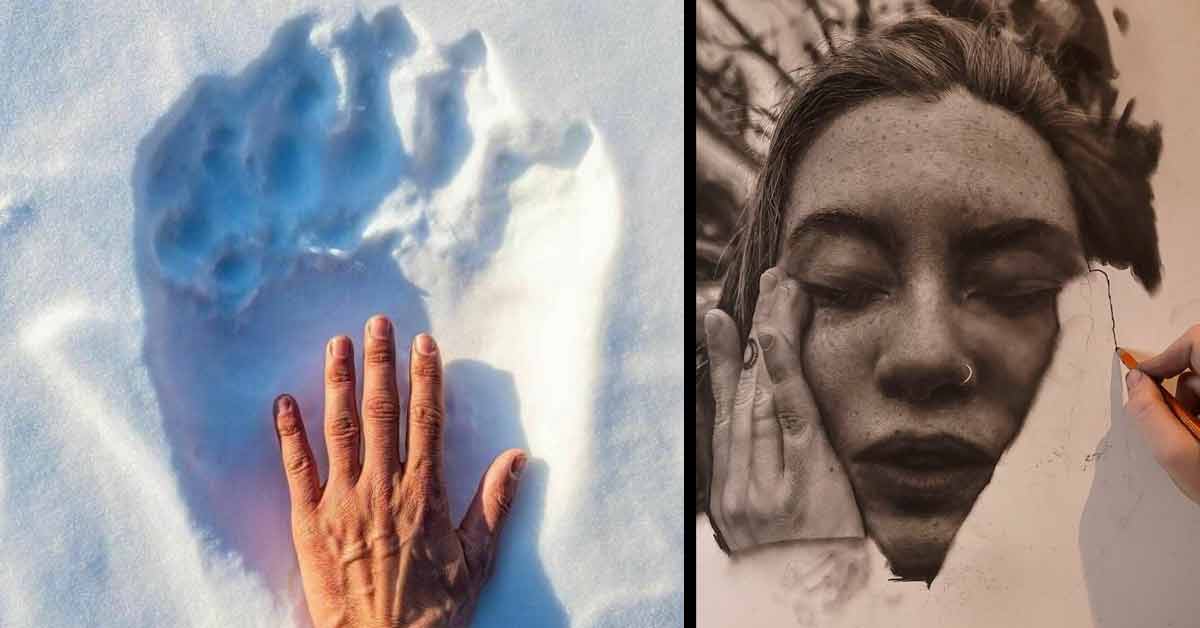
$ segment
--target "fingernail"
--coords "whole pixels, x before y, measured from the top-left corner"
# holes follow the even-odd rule
[[[274,406],[274,414],[277,416],[283,413],[290,413],[293,408],[293,401],[290,395],[284,394],[276,398]]]
[[[523,455],[518,455],[511,464],[509,473],[511,478],[515,480],[519,479],[526,465],[527,461],[526,457]]]
[[[720,323],[720,318],[716,310],[710,310],[705,314],[704,321],[706,334],[710,337],[715,334]]]
[[[371,336],[377,339],[384,340],[390,339],[391,331],[391,325],[389,320],[384,316],[375,316],[370,322],[369,327],[369,332]]]
[[[760,285],[759,289],[761,294],[767,294],[774,290],[778,284],[778,278],[774,269],[769,269],[760,276]]]
[[[348,338],[344,336],[337,336],[331,342],[331,348],[334,356],[340,358],[347,358],[350,354],[350,342]]]
[[[757,335],[759,343],[763,351],[770,351],[775,340],[773,335],[769,333],[761,333]]]
[[[418,353],[426,356],[435,354],[437,348],[433,338],[427,334],[422,333],[416,337],[416,346]]]
[[[1126,380],[1127,390],[1131,390],[1135,386],[1139,385],[1144,375],[1143,375],[1139,369],[1131,369],[1127,374],[1125,380]]]

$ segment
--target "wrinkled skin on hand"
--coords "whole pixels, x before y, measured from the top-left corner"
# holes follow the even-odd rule
[[[377,315],[368,322],[364,341],[363,400],[360,412],[356,398],[353,348],[348,337],[332,338],[326,351],[324,433],[329,454],[329,479],[322,487],[297,403],[289,395],[281,395],[275,402],[275,419],[291,504],[292,533],[309,611],[316,627],[468,626],[479,594],[492,572],[500,530],[512,503],[526,455],[517,449],[500,453],[484,475],[470,507],[458,526],[451,523],[443,478],[442,451],[444,408],[441,361],[434,340],[425,334],[415,338],[411,352],[407,455],[401,463],[399,444],[400,403],[392,326],[386,318]]]

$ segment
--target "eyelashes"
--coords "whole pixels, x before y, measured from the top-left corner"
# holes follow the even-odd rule
[[[982,303],[991,309],[1004,315],[1016,317],[1053,306],[1062,289],[1062,284],[1043,282],[1014,282],[1010,284],[1003,284],[968,290],[964,293],[964,300]],[[803,282],[803,286],[812,298],[814,307],[844,312],[855,312],[863,310],[889,297],[890,293],[882,288],[862,282],[851,282],[838,285],[810,282]]]
[[[968,298],[976,297],[981,299],[994,309],[1009,316],[1019,316],[1044,309],[1053,306],[1062,289],[1061,285],[1054,285],[1035,287],[1024,287],[1012,289],[1003,289],[995,291],[978,291],[973,293],[968,293]]]
[[[803,287],[811,296],[815,307],[851,311],[863,309],[875,301],[887,296],[886,292],[878,288],[862,284],[854,286],[838,287],[815,283],[802,283]]]

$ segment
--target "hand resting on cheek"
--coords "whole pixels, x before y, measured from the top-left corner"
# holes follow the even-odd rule
[[[863,537],[863,524],[849,480],[830,443],[803,372],[799,351],[812,315],[809,295],[780,268],[771,268],[761,276],[750,339],[743,350],[733,318],[720,309],[706,313],[705,325],[716,413],[713,429],[713,467],[709,509],[713,525],[728,551],[737,551],[768,543],[813,538]]]

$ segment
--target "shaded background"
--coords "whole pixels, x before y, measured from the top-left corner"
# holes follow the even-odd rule
[[[1200,508],[1178,492],[1124,413],[1123,369],[1113,358],[1104,280],[1095,274],[1067,288],[1060,302],[1061,345],[1021,435],[1007,453],[959,533],[941,574],[931,587],[891,582],[880,556],[858,543],[780,544],[735,561],[724,556],[712,541],[707,519],[697,516],[698,614],[701,626],[1181,626],[1194,626],[1200,611],[1192,576],[1200,559],[1193,537],[1200,528]],[[1119,118],[1136,96],[1135,120],[1163,124],[1163,152],[1153,181],[1165,282],[1150,296],[1127,272],[1110,270],[1118,340],[1140,357],[1156,352],[1200,319],[1200,262],[1194,240],[1200,225],[1194,199],[1199,192],[1200,130],[1194,111],[1200,96],[1193,60],[1200,56],[1200,5],[1189,2],[1044,1],[1011,3],[1015,25],[1060,46],[1064,56],[1085,62],[1060,67],[1075,99],[1091,111]],[[891,16],[901,16],[910,5],[892,2],[701,2],[697,74],[711,73],[714,87],[707,93],[700,75],[696,92],[698,159],[697,252],[702,261],[696,280],[698,313],[717,296],[712,278],[724,244],[732,234],[764,137],[755,127],[778,98],[778,88],[762,96],[765,111],[748,113],[734,95],[764,93],[743,86],[774,83],[775,69],[808,63],[825,39],[816,10],[824,12],[832,37],[854,37],[860,22],[872,27]],[[951,13],[967,5],[932,3]],[[745,608],[755,608],[754,621],[746,622]]]

